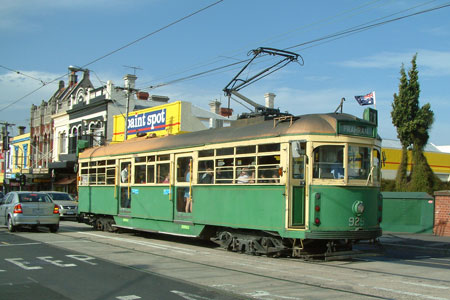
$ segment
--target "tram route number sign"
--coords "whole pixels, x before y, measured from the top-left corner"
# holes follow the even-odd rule
[[[348,220],[348,225],[351,227],[355,227],[364,226],[364,219],[361,217],[350,217]]]

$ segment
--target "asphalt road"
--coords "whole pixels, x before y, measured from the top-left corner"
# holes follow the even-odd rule
[[[386,255],[374,257],[363,257],[353,260],[325,262],[306,262],[295,259],[284,259],[245,255],[221,250],[208,243],[191,239],[157,234],[125,233],[118,234],[95,231],[90,227],[77,223],[63,221],[59,233],[22,231],[10,235],[5,228],[0,228],[0,267],[1,271],[0,299],[9,299],[3,297],[3,290],[15,299],[29,299],[13,292],[29,289],[35,299],[187,299],[191,300],[224,299],[297,300],[304,299],[450,299],[450,256],[446,254],[427,253],[425,248],[405,248],[397,247],[387,248]],[[51,297],[35,298],[46,293]],[[42,268],[28,270],[22,266]]]
[[[55,300],[72,299],[119,299],[123,300],[146,299],[236,299],[236,295],[230,296],[226,292],[214,290],[149,272],[144,272],[132,266],[126,266],[91,256],[53,246],[47,243],[38,242],[25,238],[27,231],[22,232],[18,235],[9,233],[3,230],[0,233],[0,299],[4,300],[31,299]],[[40,235],[52,235],[41,231]],[[124,250],[121,254],[126,255],[128,251]]]

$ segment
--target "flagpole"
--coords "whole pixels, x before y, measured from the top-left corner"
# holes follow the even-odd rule
[[[373,91],[374,105],[374,109],[376,109],[376,100],[375,91]]]

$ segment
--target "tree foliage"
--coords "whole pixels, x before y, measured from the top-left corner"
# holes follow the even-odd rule
[[[407,74],[403,64],[400,71],[401,76],[399,86],[399,92],[394,94],[394,99],[391,114],[393,124],[397,129],[397,133],[402,146],[402,156],[396,179],[396,191],[424,191],[431,192],[434,186],[439,184],[439,180],[432,171],[423,153],[424,148],[428,141],[429,137],[429,131],[434,120],[434,115],[429,103],[421,107],[419,105],[420,87],[417,66],[416,62],[417,54],[415,54],[411,62],[411,68]],[[412,166],[410,176],[407,176],[408,149],[412,149]]]

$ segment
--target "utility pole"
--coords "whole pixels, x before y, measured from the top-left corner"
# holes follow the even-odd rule
[[[128,123],[129,105],[130,99],[132,94],[138,91],[138,90],[134,88],[135,86],[135,81],[137,78],[137,76],[129,74],[126,74],[123,79],[125,80],[125,87],[116,87],[116,89],[122,90],[126,91],[127,96],[126,111],[124,119],[124,141],[128,140],[127,139]]]
[[[9,136],[8,127],[11,126],[15,126],[15,124],[11,124],[7,122],[0,122],[0,125],[3,125],[2,132],[2,141],[3,143],[2,148],[4,160],[3,177],[3,193],[6,194],[6,173],[8,157],[9,149]]]

